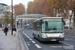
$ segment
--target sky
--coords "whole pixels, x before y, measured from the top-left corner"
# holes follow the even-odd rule
[[[32,0],[13,0],[13,5],[21,3],[25,5],[25,8],[27,8],[27,3],[30,1],[34,1]],[[0,3],[4,3],[8,5],[9,7],[11,4],[11,0],[0,0]]]

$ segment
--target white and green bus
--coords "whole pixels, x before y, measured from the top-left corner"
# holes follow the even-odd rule
[[[55,41],[59,42],[60,41],[64,41],[64,25],[65,23],[62,17],[43,17],[34,21],[33,22],[33,34],[34,38],[36,38],[40,41]]]

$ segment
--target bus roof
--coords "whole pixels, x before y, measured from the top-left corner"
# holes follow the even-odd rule
[[[50,18],[54,19],[52,18],[58,18],[59,19],[64,17],[43,17],[39,19],[37,19],[34,21],[32,22],[40,21],[38,20],[45,19],[50,19],[48,18],[52,19]]]
[[[64,18],[62,17],[41,17],[44,18]]]

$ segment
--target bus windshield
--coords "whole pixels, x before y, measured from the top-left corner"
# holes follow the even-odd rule
[[[63,33],[63,22],[44,22],[42,25],[42,32],[46,32],[59,33]]]

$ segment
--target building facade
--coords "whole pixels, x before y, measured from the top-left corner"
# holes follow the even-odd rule
[[[0,3],[0,20],[5,13],[5,8],[7,5],[3,3]]]
[[[8,6],[6,4],[2,3],[0,3],[0,13],[5,12],[5,6]]]

